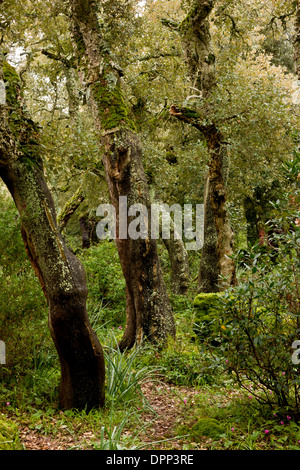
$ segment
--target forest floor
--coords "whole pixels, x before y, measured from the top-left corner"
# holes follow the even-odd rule
[[[147,382],[141,385],[143,400],[138,397],[133,407],[119,408],[111,411],[109,404],[103,411],[90,414],[59,411],[56,407],[44,411],[35,409],[32,413],[15,409],[8,410],[8,417],[18,425],[21,448],[25,450],[88,450],[113,449],[117,448],[105,445],[112,442],[108,434],[117,429],[121,430],[121,437],[114,439],[120,450],[179,451],[216,450],[300,450],[300,426],[290,421],[290,417],[277,414],[270,410],[258,409],[253,394],[243,395],[242,391],[229,382],[221,384],[212,384],[199,387],[178,386],[161,380]],[[221,428],[220,434],[208,437],[203,431],[195,432],[200,422]],[[105,425],[105,437],[101,434]]]
[[[149,382],[142,386],[142,391],[150,406],[149,410],[142,413],[140,417],[141,421],[147,424],[147,430],[142,431],[139,435],[139,443],[144,443],[143,449],[169,449],[178,450],[182,449],[183,443],[183,438],[176,436],[175,429],[178,421],[184,419],[187,404],[191,405],[196,394],[199,394],[199,390],[183,387],[176,387],[162,382],[156,383]],[[70,431],[67,425],[57,426],[56,419],[52,417],[55,431],[53,435],[48,430],[46,435],[44,429],[33,429],[29,426],[25,424],[21,424],[20,429],[20,440],[25,450],[49,450],[92,449],[97,437],[95,430],[75,433]],[[125,428],[123,435],[128,436],[137,432],[135,430]],[[205,444],[200,448],[206,449]]]

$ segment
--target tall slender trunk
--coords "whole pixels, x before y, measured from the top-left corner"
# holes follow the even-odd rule
[[[217,249],[219,274],[221,278],[219,282],[219,286],[220,290],[236,283],[235,270],[235,264],[232,258],[233,252],[233,232],[231,228],[227,209],[226,205],[227,201],[227,193],[224,175],[228,157],[227,152],[226,144],[223,144],[223,137],[217,127],[215,125],[210,126],[205,134],[210,154],[209,171],[209,178],[211,186],[211,204],[214,214],[215,224],[218,238]]]
[[[22,234],[26,250],[49,304],[49,325],[51,334],[59,356],[61,369],[60,406],[64,409],[89,409],[104,405],[105,368],[101,345],[91,327],[86,309],[87,289],[84,269],[76,257],[68,250],[58,228],[53,200],[44,177],[39,144],[37,126],[24,114],[19,97],[19,84],[17,75],[12,67],[1,59],[0,73],[7,84],[7,101],[5,105],[0,106],[0,125],[1,129],[0,146],[0,175],[11,194],[21,217]]]
[[[199,288],[212,289],[214,292],[215,276],[224,278],[218,282],[218,289],[222,289],[227,286],[235,283],[235,266],[232,258],[233,248],[233,233],[231,229],[226,204],[227,191],[226,186],[226,172],[228,160],[228,154],[225,139],[215,123],[202,124],[200,120],[205,118],[209,121],[211,113],[209,98],[216,84],[216,80],[214,68],[215,58],[211,50],[211,42],[209,16],[214,6],[214,0],[194,0],[187,16],[177,28],[179,31],[192,85],[196,88],[201,96],[199,103],[199,118],[195,126],[203,133],[207,143],[209,154],[209,169],[207,177],[207,190],[211,200],[205,199],[205,208],[206,232],[204,236],[204,245],[202,253],[203,259],[200,266],[199,280],[200,284]],[[186,116],[190,113],[182,108],[178,113],[173,105],[170,111],[174,116],[187,122],[192,120]],[[215,263],[217,258],[217,265],[213,272],[204,270],[211,263]],[[204,279],[212,274],[212,279],[208,279],[204,288]],[[209,216],[212,209],[213,219]],[[213,235],[215,230],[217,236]],[[211,226],[214,222],[215,227]]]
[[[142,204],[147,208],[149,228],[151,213],[149,192],[143,168],[141,144],[123,94],[122,75],[101,34],[95,9],[95,3],[89,0],[70,0],[71,13],[70,17],[73,37],[76,45],[79,68],[84,75],[89,91],[88,103],[91,108],[103,150],[103,160],[111,201],[116,211],[116,243],[126,283],[126,298],[127,320],[125,333],[119,345],[121,350],[132,347],[136,343],[140,343],[145,336],[154,343],[164,343],[169,336],[175,336],[175,324],[162,273],[155,240],[151,239],[149,235],[145,238],[131,239],[127,234],[120,233],[120,219],[128,214],[119,213],[120,196],[126,196],[130,207],[134,204]],[[128,216],[128,224],[133,220]]]

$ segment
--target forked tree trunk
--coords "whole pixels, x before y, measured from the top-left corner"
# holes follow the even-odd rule
[[[60,406],[64,409],[89,409],[104,405],[105,368],[101,345],[91,327],[86,309],[87,289],[84,269],[76,257],[68,250],[58,228],[53,200],[45,181],[42,162],[39,155],[39,146],[37,128],[24,113],[19,98],[18,78],[12,67],[1,60],[0,72],[7,83],[8,99],[6,105],[0,106],[0,124],[1,128],[0,147],[0,175],[11,194],[21,217],[22,231],[25,247],[33,267],[37,275],[49,305],[49,323],[50,331],[58,353],[61,367]],[[13,120],[9,118],[13,112]]]
[[[124,98],[121,80],[122,73],[119,69],[101,35],[94,2],[89,0],[70,0],[71,13],[70,22],[80,68],[88,85],[89,104],[93,113],[95,124],[103,149],[103,161],[112,204],[116,211],[116,243],[126,283],[126,298],[127,320],[125,333],[119,345],[121,350],[132,347],[136,343],[140,343],[143,337],[147,337],[151,342],[161,344],[165,342],[169,336],[175,336],[175,324],[165,285],[157,252],[156,241],[151,239],[150,234],[145,238],[132,239],[126,232],[123,237],[119,230],[121,217],[126,217],[125,213],[119,213],[119,204],[120,196],[127,196],[128,206],[141,203],[147,210],[149,228],[151,217],[149,193],[142,162],[142,151],[141,144]],[[128,224],[133,220],[128,216]]]

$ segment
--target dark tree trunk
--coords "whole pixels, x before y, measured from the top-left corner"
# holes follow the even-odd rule
[[[8,86],[7,90],[9,99],[6,106],[0,106],[0,124],[1,128],[0,149],[0,175],[11,194],[21,217],[23,238],[28,255],[40,282],[49,305],[49,323],[50,331],[58,353],[61,367],[60,406],[64,409],[89,409],[104,405],[104,392],[105,374],[102,348],[90,324],[86,309],[87,289],[84,269],[78,260],[68,249],[58,229],[53,200],[45,181],[42,162],[39,155],[38,127],[24,114],[19,98],[18,78],[12,67],[1,60],[0,70]],[[15,117],[10,121],[11,111]]]
[[[97,242],[96,233],[96,221],[90,218],[88,212],[85,213],[80,215],[79,220],[80,227],[81,231],[82,244],[82,248],[88,248],[92,245]]]
[[[150,237],[134,239],[121,237],[119,231],[120,218],[126,215],[118,213],[120,196],[126,196],[129,206],[137,203],[142,204],[147,208],[149,222],[151,217],[150,208],[150,197],[142,163],[142,150],[130,112],[124,98],[121,80],[122,74],[111,55],[108,47],[101,35],[96,14],[94,1],[86,0],[71,0],[71,24],[74,41],[77,48],[78,64],[89,87],[89,98],[88,103],[93,113],[96,131],[98,132],[103,150],[103,160],[111,201],[116,211],[116,243],[126,283],[126,297],[127,323],[125,332],[119,346],[123,350],[141,342],[143,337],[147,337],[151,342],[161,344],[165,342],[169,336],[175,336],[175,324],[165,285],[157,252],[156,241]]]

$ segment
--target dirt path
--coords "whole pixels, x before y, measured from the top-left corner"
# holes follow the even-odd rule
[[[192,389],[180,388],[161,383],[147,383],[142,386],[142,391],[153,411],[147,411],[142,414],[141,419],[144,423],[147,423],[147,429],[139,434],[139,442],[149,443],[149,446],[144,449],[182,449],[182,440],[177,438],[175,432],[174,428],[179,417],[184,416],[184,409],[187,403],[191,401],[197,392]],[[89,448],[89,442],[95,442],[96,436],[91,432],[80,433],[78,436],[71,434],[66,425],[61,427],[56,436],[46,435],[38,430],[33,430],[23,424],[20,428],[20,439],[22,444],[26,450],[61,450]],[[124,434],[130,435],[131,431],[127,430]],[[164,441],[156,444],[153,444],[158,441]]]

